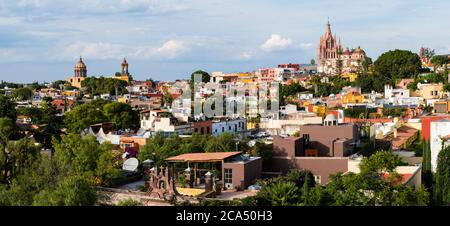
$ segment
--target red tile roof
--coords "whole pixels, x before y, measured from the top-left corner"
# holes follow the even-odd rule
[[[171,157],[166,159],[167,161],[180,162],[214,162],[222,161],[228,158],[236,156],[241,154],[241,152],[217,152],[213,153],[192,153],[184,154],[173,157]]]

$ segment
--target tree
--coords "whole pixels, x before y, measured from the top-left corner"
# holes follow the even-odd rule
[[[336,73],[339,77],[342,73],[343,67],[343,60],[340,58],[338,58],[336,62]]]
[[[272,145],[265,144],[265,143],[258,140],[257,140],[255,144],[251,153],[253,156],[257,156],[262,158],[263,165],[263,169],[269,169],[269,167],[270,167],[273,154],[273,149]]]
[[[60,89],[61,87],[60,88],[61,84],[63,87],[64,89],[64,87],[67,83],[67,81],[65,80],[58,80],[54,82],[53,82],[51,86],[51,87],[55,89]]]
[[[264,206],[293,206],[298,204],[299,200],[299,189],[294,183],[290,182],[285,182],[281,180],[276,180],[276,181],[268,184],[262,187],[262,188],[258,193],[256,199],[258,200],[258,204]]]
[[[153,160],[158,166],[167,164],[164,159],[184,153],[181,149],[182,140],[175,134],[168,138],[164,138],[164,135],[159,132],[154,136],[147,139],[146,144],[140,151],[138,155],[138,160],[143,161],[149,159]]]
[[[316,63],[314,59],[311,59],[310,62],[311,65],[315,65]]]
[[[30,140],[26,138],[16,141],[10,141],[7,139],[5,144],[4,138],[1,139],[4,144],[0,144],[0,164],[1,180],[3,183],[10,184],[13,179],[19,175],[24,173],[25,169],[32,166],[34,162],[38,160],[40,156],[40,149]],[[1,136],[7,136],[6,134]]]
[[[104,114],[109,121],[112,122],[114,130],[115,129],[120,129],[137,128],[139,123],[139,117],[137,112],[133,110],[131,106],[127,104],[123,103],[116,102],[112,102],[105,105],[104,104],[103,110]]]
[[[17,100],[21,101],[30,100],[33,94],[33,92],[30,88],[26,87],[22,88],[19,88],[14,90],[13,93],[13,97]]]
[[[387,172],[390,173],[394,172],[395,168],[400,165],[402,164],[402,162],[399,156],[392,153],[393,152],[385,151],[379,151],[367,158],[363,159],[360,165],[361,172],[362,174],[375,173],[379,175],[383,174]]]
[[[445,66],[444,70],[445,68],[446,70],[448,62],[450,61],[448,57],[446,56],[439,55],[435,56],[430,59],[430,63],[432,63],[434,67],[434,72],[436,72],[437,67],[441,67]]]
[[[236,145],[237,141],[236,139],[236,135],[231,133],[226,132],[224,133],[223,133],[217,137],[211,137],[207,144],[206,143],[205,150],[207,152],[229,152],[236,151]]]
[[[79,133],[91,125],[98,123],[102,123],[107,121],[107,117],[103,114],[103,105],[98,106],[94,103],[90,103],[82,104],[77,106],[73,108],[70,112],[66,113],[64,120],[65,125],[67,125],[68,131],[71,132]]]
[[[113,78],[108,78],[102,77],[98,78],[94,77],[89,77],[87,78],[81,82],[81,87],[86,88],[87,92],[93,95],[97,95],[106,94],[115,95],[116,87],[119,93],[119,95],[128,93],[127,92],[126,87],[127,86],[127,82],[125,81]]]
[[[98,185],[109,185],[113,180],[121,177],[120,169],[113,167],[114,165],[115,159],[112,152],[113,146],[107,143],[100,145],[94,136],[90,136],[82,137],[80,134],[73,134],[63,135],[61,141],[53,140],[53,144],[55,151],[55,158],[59,163],[67,168],[69,173],[81,176],[85,176],[93,180]]]
[[[210,76],[211,78],[210,74],[202,70],[198,70],[194,72],[191,75],[191,82],[193,85],[194,81],[195,75],[201,75],[202,79],[203,84],[204,83],[206,83],[210,82]],[[193,90],[192,88],[191,90]]]
[[[8,97],[0,94],[0,119],[1,117],[5,117],[9,118],[14,121],[16,120],[16,111],[15,107],[16,107],[15,103]]]
[[[93,206],[97,201],[97,195],[95,191],[91,186],[88,180],[82,177],[78,176],[71,176],[59,182],[54,191],[50,190],[44,190],[38,193],[34,199],[33,205],[40,206]]]
[[[450,205],[450,145],[449,147],[443,148],[440,152],[438,156],[437,167],[435,175],[434,197],[435,204],[440,205]]]
[[[427,189],[431,189],[432,187],[433,180],[432,177],[431,158],[431,154],[430,143],[425,141],[422,141],[422,155],[423,159],[422,164],[422,180],[424,185]]]
[[[120,206],[142,206],[144,205],[140,202],[136,200],[130,198],[125,200],[120,201],[117,205]]]
[[[61,130],[63,127],[63,118],[60,116],[58,116],[58,112],[54,106],[48,101],[43,101],[41,104],[41,108],[34,108],[39,109],[40,115],[38,116],[32,116],[32,120],[34,119],[35,123],[39,126],[35,135],[37,141],[43,144],[44,147],[48,148],[52,148],[52,138],[54,137],[59,140],[61,134]]]
[[[419,72],[422,66],[420,58],[418,55],[406,50],[395,50],[383,53],[374,63],[375,76],[378,76],[384,78],[386,82],[382,84],[388,83],[395,86],[396,81],[400,79],[407,78],[414,78]]]

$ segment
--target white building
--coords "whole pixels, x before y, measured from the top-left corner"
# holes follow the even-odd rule
[[[450,120],[446,119],[441,119],[443,120],[439,120],[431,122],[430,127],[430,141],[431,157],[431,161],[432,171],[436,173],[437,166],[437,162],[438,156],[443,147],[447,147],[450,143]]]
[[[212,122],[212,135],[214,136],[218,136],[225,132],[234,133],[242,133],[246,131],[246,119],[234,119],[232,120],[216,120]]]
[[[162,110],[147,110],[141,112],[140,116],[140,120],[141,130],[155,132],[162,132],[168,135],[175,133],[179,135],[192,133],[192,123],[187,122],[186,118],[182,117],[177,118],[172,116],[172,114],[166,111]]]

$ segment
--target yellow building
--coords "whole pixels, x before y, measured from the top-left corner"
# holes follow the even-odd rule
[[[362,93],[356,92],[349,92],[341,97],[341,100],[342,104],[359,103],[363,103],[364,99],[363,95],[360,94]]]
[[[418,86],[419,92],[421,97],[426,100],[433,99],[437,99],[442,98],[444,94],[443,85],[442,83],[437,83],[433,84],[418,84]]]
[[[129,76],[115,76],[115,79],[121,80],[126,82],[129,83]]]
[[[316,113],[318,116],[322,116],[322,117],[326,115],[327,113],[327,108],[326,106],[318,105],[314,105],[312,108],[312,112]]]
[[[358,76],[358,74],[354,73],[346,73],[342,75],[342,78],[350,82],[355,82],[357,80]]]
[[[130,75],[128,69],[129,64],[128,63],[126,59],[127,58],[124,58],[122,63],[121,64],[122,69],[120,75],[121,76],[115,76],[116,79],[124,81],[128,83],[129,83],[130,79]]]
[[[120,103],[128,104],[130,101],[127,97],[118,97],[117,101]]]
[[[80,93],[80,91],[76,90],[70,90],[68,91],[63,91],[62,90],[61,95],[66,96],[78,96]]]
[[[70,77],[67,78],[67,82],[71,84],[71,86],[79,88],[81,88],[81,83],[87,76],[87,68],[81,57],[80,57],[79,61],[76,64],[74,70],[74,76]]]

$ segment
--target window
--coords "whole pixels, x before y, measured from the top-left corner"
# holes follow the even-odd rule
[[[226,168],[224,170],[224,183],[227,184],[232,184],[232,169]]]
[[[319,175],[314,175],[314,177],[316,184],[321,184],[321,176]]]

